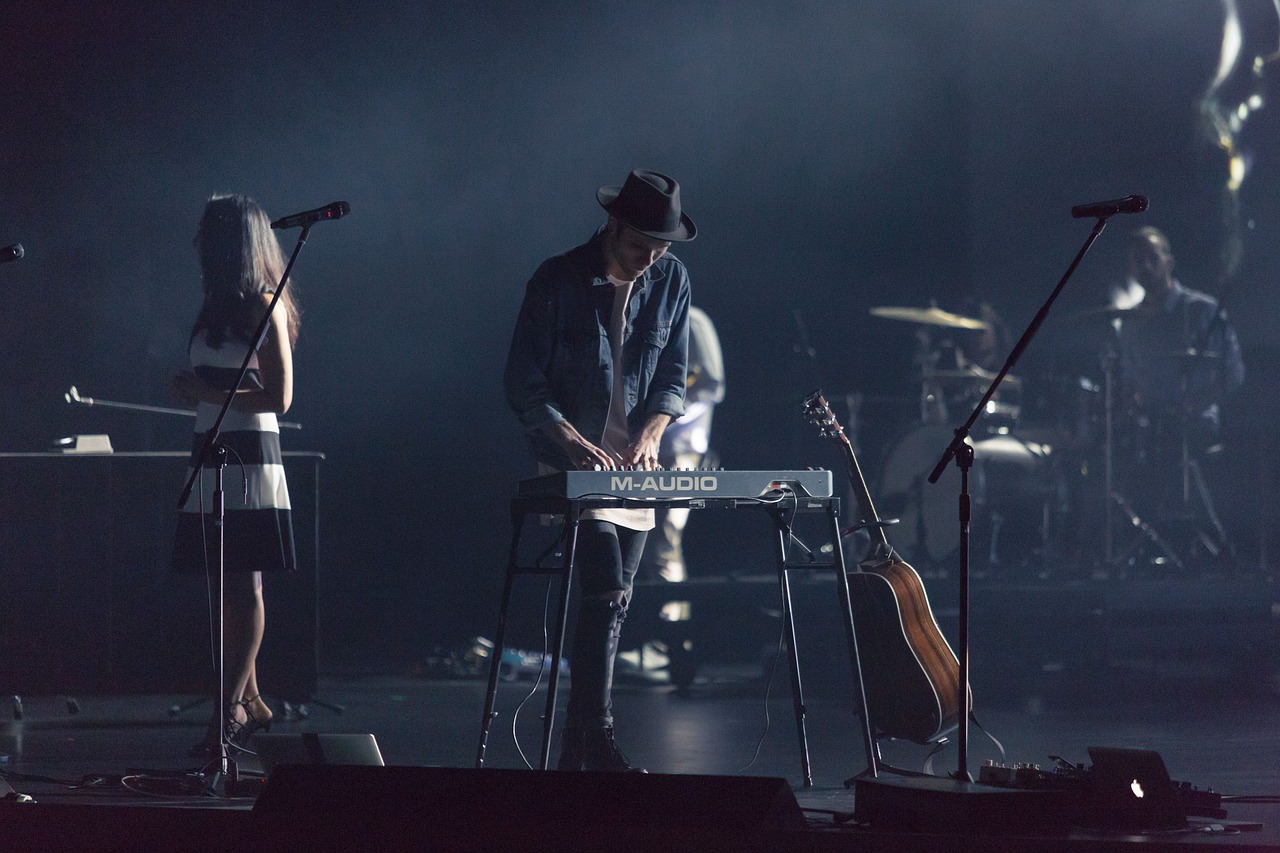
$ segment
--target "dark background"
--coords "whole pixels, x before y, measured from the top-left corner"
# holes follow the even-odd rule
[[[1247,352],[1249,385],[1230,405],[1231,485],[1219,499],[1247,560],[1266,563],[1267,479],[1275,458],[1273,363],[1280,340],[1280,202],[1274,189],[1280,150],[1276,106],[1263,101],[1236,138],[1251,167],[1239,194],[1239,217],[1223,214],[1227,155],[1204,134],[1199,103],[1218,66],[1225,8],[1216,0],[923,0],[903,3],[843,2],[126,4],[7,3],[0,35],[0,244],[22,242],[26,259],[0,268],[0,451],[42,451],[61,435],[108,432],[117,450],[185,450],[191,422],[179,417],[67,405],[66,389],[107,400],[167,406],[167,378],[182,366],[200,289],[191,236],[211,192],[248,192],[274,217],[344,199],[351,216],[315,227],[294,271],[304,315],[292,419],[305,429],[284,434],[285,449],[323,451],[320,634],[326,662],[401,661],[491,630],[504,566],[511,484],[530,472],[517,423],[501,397],[501,367],[525,280],[541,260],[585,240],[603,219],[593,193],[641,166],[676,175],[701,236],[677,249],[722,337],[729,380],[714,439],[726,468],[839,467],[838,455],[798,418],[798,400],[812,387],[861,392],[869,469],[911,415],[911,326],[867,315],[873,305],[959,306],[968,294],[985,295],[1019,332],[1061,276],[1092,224],[1069,216],[1072,205],[1140,192],[1152,200],[1147,215],[1116,218],[1086,258],[1018,372],[1096,372],[1096,355],[1070,317],[1122,276],[1126,232],[1149,223],[1169,233],[1183,282],[1225,297]],[[1244,56],[1221,96],[1229,109],[1253,92],[1252,57],[1275,52],[1280,33],[1268,0],[1239,0]],[[740,570],[755,554],[733,540],[689,545],[724,561],[703,571]],[[1244,241],[1239,269],[1224,276],[1223,249],[1235,233]],[[280,233],[288,253],[297,231]]]

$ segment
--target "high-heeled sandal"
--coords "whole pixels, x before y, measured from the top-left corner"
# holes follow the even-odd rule
[[[264,721],[260,720],[253,715],[250,706],[260,696],[254,696],[231,703],[227,708],[223,729],[228,745],[233,748],[245,750],[251,736],[258,731],[269,732],[272,722],[270,718]],[[200,742],[189,748],[188,755],[192,757],[214,758],[220,756],[218,727],[211,724]],[[235,708],[238,706],[244,709],[246,719],[242,721],[236,719]]]
[[[269,732],[273,721],[273,716],[261,721],[254,715],[251,709],[251,704],[262,697],[259,695],[245,698],[233,704],[238,705],[244,709],[247,718],[244,723],[235,722],[236,736],[246,743],[250,736],[259,731]],[[229,719],[233,716],[229,710]]]
[[[220,730],[216,723],[210,723],[202,739],[188,749],[187,756],[195,758],[215,759],[221,755],[220,737],[225,737],[227,745],[234,749],[243,749],[248,736],[242,732],[248,725],[235,719],[233,711],[235,702],[228,709]]]

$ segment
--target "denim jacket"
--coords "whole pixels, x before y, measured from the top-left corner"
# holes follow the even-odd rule
[[[539,429],[546,424],[568,420],[584,438],[598,445],[603,439],[614,383],[612,353],[607,331],[615,291],[606,276],[599,231],[589,242],[544,262],[529,281],[515,327],[504,374],[505,398],[524,426],[532,454],[539,461],[562,470],[572,467],[562,450]],[[668,252],[653,265],[634,285],[626,316],[622,358],[625,407],[630,431],[634,435],[651,414],[666,413],[674,420],[683,414],[688,354],[689,277],[683,264]]]

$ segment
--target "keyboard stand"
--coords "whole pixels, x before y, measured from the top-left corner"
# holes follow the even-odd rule
[[[584,510],[609,507],[634,506],[674,508],[746,508],[766,511],[778,535],[778,577],[804,788],[813,787],[807,738],[806,713],[794,620],[790,582],[791,571],[830,570],[836,571],[838,598],[853,670],[862,739],[870,764],[873,760],[874,742],[867,717],[845,559],[841,545],[840,499],[836,497],[785,497],[780,500],[721,498],[634,500],[612,498],[527,497],[512,498],[511,513],[513,532],[488,677],[488,682],[475,767],[483,768],[490,726],[496,715],[494,710],[514,583],[520,575],[546,575],[559,577],[560,583],[550,654],[550,671],[538,769],[548,770],[576,549],[579,514]],[[519,548],[525,520],[531,514],[553,514],[565,519],[558,539],[564,556],[552,566],[521,564]],[[809,549],[794,536],[790,521],[797,513],[825,512],[828,520],[832,547],[830,558]]]

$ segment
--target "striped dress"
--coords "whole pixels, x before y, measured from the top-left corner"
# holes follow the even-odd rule
[[[278,423],[275,413],[247,413],[231,408],[222,422],[218,441],[228,449],[224,478],[225,530],[225,572],[292,571],[296,564],[289,495],[282,459]],[[213,573],[216,569],[217,530],[213,524],[215,469],[208,459],[183,510],[179,513],[172,564],[178,573]],[[195,373],[215,388],[230,388],[243,361],[246,343],[230,338],[217,348],[210,347],[203,329],[193,337],[189,354]],[[221,405],[202,402],[198,406],[188,478]],[[261,388],[261,377],[255,352],[242,388]]]

